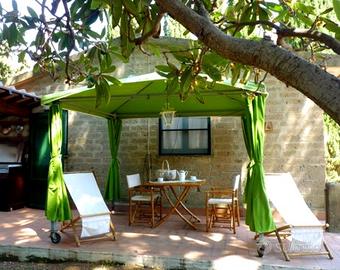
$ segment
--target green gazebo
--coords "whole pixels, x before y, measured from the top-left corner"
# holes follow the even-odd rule
[[[46,209],[46,216],[54,224],[58,221],[71,220],[71,213],[63,178],[60,150],[61,146],[61,109],[71,110],[101,117],[108,119],[108,127],[112,160],[109,169],[104,196],[105,200],[114,200],[120,197],[119,170],[117,156],[122,119],[131,118],[159,117],[165,103],[168,102],[176,112],[176,116],[240,116],[242,120],[243,135],[249,158],[248,172],[244,200],[246,207],[246,222],[252,231],[259,233],[271,231],[275,228],[264,185],[264,171],[263,167],[264,141],[265,102],[267,95],[264,85],[260,85],[253,83],[231,85],[228,81],[211,83],[211,87],[199,90],[205,104],[200,103],[193,95],[183,103],[175,91],[169,95],[166,91],[166,79],[154,73],[144,75],[122,79],[122,84],[118,86],[114,85],[110,86],[110,102],[96,106],[96,94],[95,89],[83,88],[53,93],[42,97],[42,105],[50,105],[50,128],[51,156],[48,179],[48,187]]]

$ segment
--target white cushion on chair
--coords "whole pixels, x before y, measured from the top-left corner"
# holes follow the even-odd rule
[[[131,197],[131,200],[134,201],[151,201],[151,195],[135,195]],[[154,200],[158,198],[159,196],[159,194],[156,194],[153,196]]]
[[[208,204],[230,204],[232,203],[232,199],[230,198],[211,198],[208,200]]]

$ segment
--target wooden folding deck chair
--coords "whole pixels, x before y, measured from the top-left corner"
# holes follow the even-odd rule
[[[290,173],[265,173],[265,182],[267,194],[270,201],[284,220],[286,224],[280,227],[278,226],[275,231],[266,233],[267,234],[275,234],[278,240],[282,252],[286,260],[289,261],[291,256],[318,255],[328,255],[329,259],[334,259],[324,239],[323,234],[326,225],[323,225],[316,217],[307,205],[296,185],[294,180]],[[288,247],[285,247],[282,238],[286,238],[287,236],[291,236],[291,241]]]
[[[80,246],[80,242],[102,238],[110,233],[113,241],[116,239],[114,226],[111,221],[111,213],[104,201],[99,189],[93,172],[74,172],[70,173],[64,173],[64,180],[69,193],[80,215],[68,222],[64,222],[61,229],[61,232],[70,227],[72,228],[77,246]],[[81,226],[82,228],[80,238],[74,226],[81,222]]]

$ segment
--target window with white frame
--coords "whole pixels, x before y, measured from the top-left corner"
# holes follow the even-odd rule
[[[159,119],[159,155],[211,155],[211,144],[210,121],[210,117],[176,117],[170,127],[166,127],[161,119]]]

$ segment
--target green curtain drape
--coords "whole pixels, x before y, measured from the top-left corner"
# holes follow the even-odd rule
[[[275,223],[274,223],[268,199],[265,191],[264,172],[263,164],[264,150],[264,135],[265,113],[265,104],[266,96],[261,95],[257,96],[251,96],[247,97],[247,112],[242,118],[243,135],[250,162],[249,161],[247,179],[244,195],[244,201],[246,204],[246,223],[253,232],[261,233],[271,231],[275,229]]]
[[[64,182],[63,173],[61,152],[62,140],[62,112],[61,108],[59,104],[52,104],[49,111],[49,130],[50,152],[50,159],[48,175],[47,202],[46,203],[45,214],[48,220],[54,221],[58,221],[71,220],[72,216],[65,184]]]
[[[105,187],[104,198],[111,201],[115,200],[120,199],[121,194],[120,193],[120,176],[118,154],[118,150],[119,146],[120,136],[122,125],[122,119],[116,119],[110,118],[112,119],[108,119],[108,127],[109,139],[111,155],[112,160],[110,165],[106,183]]]

